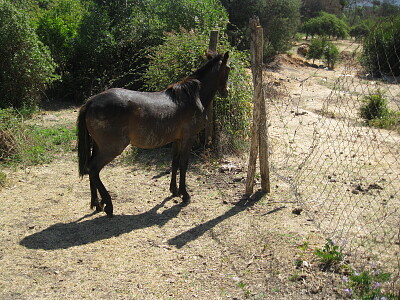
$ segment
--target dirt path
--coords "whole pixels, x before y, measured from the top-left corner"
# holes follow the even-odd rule
[[[113,195],[116,209],[115,217],[110,219],[101,214],[92,214],[88,208],[90,196],[87,179],[81,180],[77,177],[75,157],[67,153],[49,165],[35,167],[9,174],[11,184],[0,192],[4,204],[1,209],[0,262],[0,298],[5,299],[78,299],[91,298],[132,299],[216,299],[237,298],[280,299],[294,294],[299,299],[310,299],[310,293],[315,293],[317,299],[328,291],[321,290],[323,278],[315,279],[312,271],[304,270],[305,277],[299,281],[292,282],[288,279],[296,271],[292,259],[299,253],[297,246],[309,238],[312,248],[318,241],[314,226],[302,216],[291,214],[292,204],[287,202],[285,192],[250,200],[241,200],[242,183],[234,183],[228,175],[219,175],[230,181],[228,186],[219,186],[207,179],[214,170],[193,167],[188,180],[193,196],[193,202],[185,207],[180,206],[178,199],[171,199],[167,188],[169,179],[164,167],[141,164],[129,166],[120,161],[106,168],[103,173],[104,182]],[[161,149],[156,154],[167,155],[169,149]]]

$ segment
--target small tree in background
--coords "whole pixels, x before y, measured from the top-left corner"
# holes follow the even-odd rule
[[[290,40],[294,37],[300,23],[300,11],[301,1],[297,0],[222,0],[221,2],[229,13],[230,27],[229,35],[232,36],[231,43],[243,49],[249,49],[249,38],[247,32],[249,19],[254,16],[258,16],[262,27],[263,27],[265,40],[264,59],[271,59],[276,53],[285,51],[290,48]]]
[[[313,59],[313,64],[316,58],[317,59],[325,58],[328,68],[333,69],[339,57],[339,51],[337,47],[331,42],[326,40],[327,39],[313,39],[311,42],[309,50],[307,54],[307,58],[312,59]]]
[[[40,101],[41,93],[45,90],[47,85],[55,79],[55,65],[50,55],[49,51],[38,38],[34,30],[30,25],[25,12],[17,9],[8,1],[0,0],[0,88],[1,92],[0,107],[7,107],[9,106],[18,107],[35,105]]]
[[[316,35],[322,36],[326,36],[330,38],[344,38],[348,36],[349,28],[347,24],[342,20],[336,17],[335,15],[323,12],[322,11],[318,17],[312,18],[307,21],[303,24],[303,32],[308,36],[314,37]]]

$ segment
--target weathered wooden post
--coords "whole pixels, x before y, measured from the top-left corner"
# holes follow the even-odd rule
[[[207,116],[208,120],[206,124],[205,131],[205,146],[207,147],[211,146],[213,138],[214,125],[213,106],[213,100],[208,107],[207,110]],[[210,33],[210,38],[208,50],[213,51],[211,52],[216,52],[218,41],[218,33],[220,33],[216,30],[212,30]]]
[[[253,114],[253,122],[249,160],[246,183],[246,187],[245,194],[249,196],[253,193],[255,172],[256,170],[257,155],[259,155],[261,179],[261,187],[263,192],[270,192],[269,164],[268,155],[269,154],[268,147],[265,102],[263,86],[262,66],[263,58],[263,29],[260,25],[258,17],[255,17],[250,19],[249,23],[251,35],[251,59],[254,89],[253,100],[254,105]]]

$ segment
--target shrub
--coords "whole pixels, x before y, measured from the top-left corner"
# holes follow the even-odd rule
[[[323,55],[324,51],[324,40],[320,39],[312,39],[310,45],[309,49],[307,53],[307,58],[309,59],[313,59],[313,63],[315,60],[316,59],[321,59]]]
[[[381,90],[378,90],[373,93],[369,95],[364,97],[362,104],[360,108],[360,114],[362,118],[366,120],[367,124],[374,127],[383,128],[389,128],[394,126],[398,124],[399,120],[400,114],[389,109],[387,100],[384,94]]]
[[[229,27],[230,31],[229,36],[232,40],[232,44],[239,45],[240,49],[248,49],[250,44],[249,35],[247,34],[248,28],[248,22],[251,17],[258,16],[261,24],[264,30],[264,36],[266,41],[264,51],[264,59],[269,59],[277,53],[289,50],[291,45],[290,42],[296,33],[300,22],[300,11],[301,1],[297,0],[221,0],[222,3],[229,13],[229,18],[230,22]]]
[[[230,55],[230,62],[231,70],[229,78],[230,93],[228,97],[224,99],[217,97],[214,101],[214,111],[216,126],[219,133],[217,144],[218,148],[221,152],[228,151],[227,147],[230,147],[229,151],[239,150],[248,134],[251,110],[252,91],[250,86],[251,78],[246,72],[245,68],[248,64],[248,60],[245,54],[229,46],[223,38],[218,47],[219,52],[229,51]],[[178,81],[195,71],[205,60],[204,55],[208,45],[209,37],[205,34],[197,34],[193,32],[182,31],[181,33],[175,34],[168,34],[164,44],[153,48],[151,58],[149,69],[144,75],[144,80],[146,88],[153,91],[162,90],[166,88],[168,84]]]
[[[373,21],[371,20],[363,20],[356,24],[357,25],[352,26],[349,32],[350,36],[358,40],[360,40],[367,36],[369,34],[370,30],[373,25]]]
[[[55,65],[50,55],[48,48],[43,45],[30,25],[25,12],[17,9],[7,1],[0,0],[0,89],[2,92],[0,102],[0,107],[4,108],[10,106],[19,107],[33,105],[37,104],[40,100],[41,94],[49,83],[56,79],[54,73],[55,69]]]
[[[333,69],[339,57],[339,51],[337,47],[331,42],[326,40],[327,39],[313,39],[310,45],[309,50],[307,53],[307,58],[315,60],[316,59],[318,59],[325,58],[328,68]]]
[[[336,63],[339,57],[339,51],[337,47],[331,42],[327,42],[325,45],[323,52],[323,56],[325,57],[327,64],[328,68],[333,69],[334,69]]]
[[[120,0],[116,1],[104,0],[102,1],[91,1],[87,12],[83,17],[74,42],[74,50],[71,59],[71,71],[66,76],[65,80],[67,84],[66,89],[74,92],[76,101],[81,102],[86,98],[107,88],[114,87],[124,87],[132,89],[141,89],[141,74],[146,70],[148,63],[148,49],[163,43],[165,32],[178,31],[181,27],[189,31],[195,29],[200,32],[207,32],[212,28],[222,29],[226,26],[228,19],[226,12],[217,0],[196,1],[192,0],[164,0],[130,1]]]
[[[395,76],[400,76],[400,17],[397,17],[378,24],[372,28],[364,40],[363,47],[363,52],[361,61],[368,72],[377,77],[381,77],[382,75]]]

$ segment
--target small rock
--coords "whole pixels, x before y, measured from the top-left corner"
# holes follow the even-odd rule
[[[292,211],[293,214],[300,215],[302,213],[303,209],[301,208],[294,208]]]

